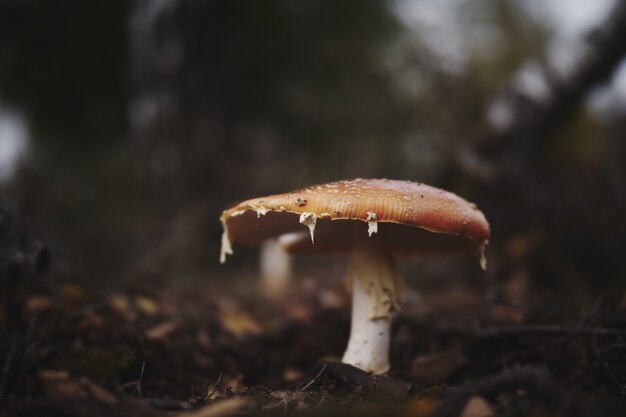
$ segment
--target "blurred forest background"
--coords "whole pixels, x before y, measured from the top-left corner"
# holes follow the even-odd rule
[[[325,0],[208,1],[183,0],[86,1],[0,0],[0,186],[5,206],[14,212],[25,233],[49,245],[55,275],[95,286],[113,286],[137,276],[170,279],[186,276],[207,280],[255,263],[253,251],[218,271],[219,214],[230,205],[253,196],[286,191],[319,182],[360,177],[383,177],[421,181],[447,189],[477,203],[491,222],[493,232],[486,280],[496,287],[491,297],[507,297],[506,287],[569,291],[577,302],[587,302],[600,293],[620,288],[626,273],[623,253],[626,243],[626,6],[621,1],[482,0],[469,2],[450,0],[329,1]],[[482,276],[472,263],[468,275]]]

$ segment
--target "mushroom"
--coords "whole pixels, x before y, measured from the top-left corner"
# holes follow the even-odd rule
[[[290,253],[315,253],[344,252],[350,255],[347,277],[347,283],[353,294],[351,332],[347,348],[342,361],[374,374],[383,374],[389,370],[389,350],[392,319],[399,309],[399,302],[405,283],[396,266],[394,256],[410,255],[416,253],[443,253],[481,251],[481,267],[486,268],[483,252],[490,235],[489,226],[482,212],[473,204],[452,193],[420,183],[381,179],[354,179],[310,187],[293,192],[248,200],[223,212],[221,219],[224,229],[222,241],[221,262],[232,252],[231,242],[247,246],[255,246],[270,238],[278,238],[280,244]]]
[[[292,260],[290,255],[286,252],[277,239],[268,239],[260,245],[259,265],[260,281],[260,288],[263,295],[269,300],[280,300],[285,296],[289,289],[292,275]]]

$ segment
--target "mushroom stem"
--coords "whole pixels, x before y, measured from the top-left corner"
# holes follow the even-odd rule
[[[261,245],[259,265],[261,280],[261,292],[270,300],[278,300],[285,296],[289,289],[292,277],[291,256],[282,248],[277,239],[269,239]]]
[[[348,270],[347,282],[353,293],[351,332],[349,342],[341,362],[349,364],[374,374],[383,374],[389,370],[389,350],[392,319],[398,309],[398,300],[404,289],[404,280],[398,272],[392,254],[376,243],[376,238],[372,237],[358,243],[353,251]]]

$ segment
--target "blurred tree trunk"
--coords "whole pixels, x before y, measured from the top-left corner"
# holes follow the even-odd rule
[[[483,134],[475,136],[469,144],[452,150],[450,161],[442,177],[443,183],[452,184],[464,178],[477,186],[477,194],[494,226],[493,241],[499,240],[498,251],[493,255],[504,262],[502,275],[513,274],[524,264],[533,266],[532,275],[544,281],[540,284],[570,286],[574,280],[599,289],[618,287],[626,271],[621,261],[620,248],[626,247],[626,224],[621,213],[626,212],[626,170],[619,168],[626,159],[625,147],[619,143],[621,135],[613,135],[599,162],[578,160],[564,152],[562,143],[573,141],[577,134],[583,144],[601,140],[601,130],[575,131],[585,120],[583,101],[594,88],[608,79],[626,55],[626,2],[617,2],[608,19],[586,36],[586,46],[567,74],[560,74],[543,59],[540,72],[548,91],[540,97],[530,94],[513,81],[506,92],[492,101],[490,110],[497,109],[505,122],[488,124]],[[521,241],[524,248],[523,258],[508,262],[512,258],[506,251],[512,243]]]

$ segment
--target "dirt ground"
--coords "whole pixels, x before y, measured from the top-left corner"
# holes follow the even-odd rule
[[[408,292],[405,307],[394,325],[391,356],[392,371],[386,376],[372,376],[339,362],[349,331],[349,297],[342,284],[306,279],[294,282],[290,295],[270,302],[257,295],[253,276],[239,282],[235,290],[224,288],[209,279],[191,279],[175,282],[138,275],[116,290],[90,291],[84,283],[22,280],[4,288],[5,298],[0,318],[1,416],[167,416],[290,415],[505,416],[599,416],[624,415],[626,370],[626,305],[620,297],[599,299],[586,312],[563,305],[523,307],[485,301],[484,295],[467,285]]]

